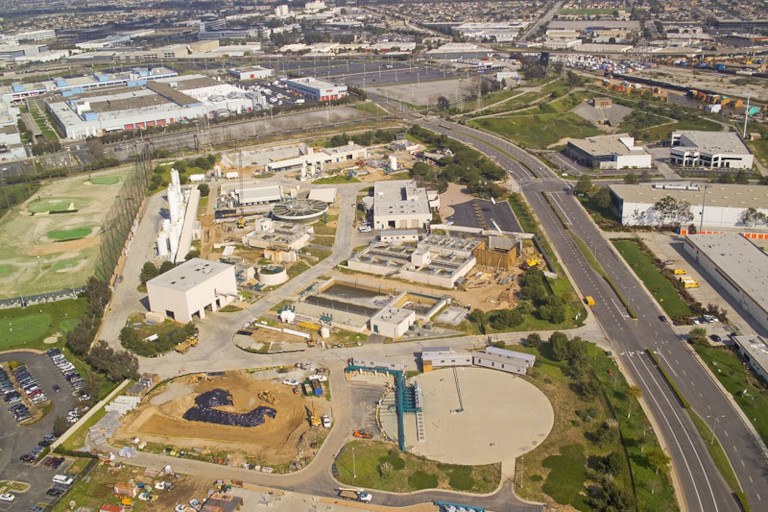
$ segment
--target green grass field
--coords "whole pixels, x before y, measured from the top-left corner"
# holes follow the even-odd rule
[[[768,443],[768,396],[766,396],[766,388],[751,371],[738,357],[731,349],[706,347],[695,345],[695,350],[726,389],[733,395],[735,400],[753,424],[764,441]],[[746,395],[742,392],[746,389]]]
[[[117,184],[120,180],[120,178],[116,176],[101,176],[99,177],[91,178],[90,183],[98,185],[112,185]]]
[[[501,477],[500,463],[481,466],[465,466],[439,463],[410,453],[402,453],[395,444],[376,441],[368,441],[356,440],[346,445],[336,462],[339,473],[339,481],[347,485],[396,492],[410,492],[430,488],[451,489],[481,494],[490,492],[497,488]],[[354,449],[356,478],[353,475],[352,453]]]
[[[123,465],[120,470],[113,471],[101,464],[97,464],[86,478],[80,479],[58,503],[49,510],[53,512],[61,512],[69,510],[68,503],[73,500],[79,507],[89,507],[93,510],[98,510],[104,503],[118,505],[120,500],[112,495],[112,487],[116,481],[128,481],[144,470],[133,466]],[[148,502],[134,500],[132,508],[133,512],[140,512],[146,508]]]
[[[75,203],[75,208],[78,208],[77,198],[68,197],[49,197],[45,198],[35,199],[29,202],[26,208],[29,212],[36,213],[55,211],[63,210],[67,209],[70,203]]]
[[[637,138],[644,141],[651,141],[666,140],[670,138],[671,132],[679,130],[690,130],[719,131],[722,129],[721,125],[707,119],[702,118],[697,121],[683,121],[674,123],[651,127],[638,131]]]
[[[487,130],[530,147],[543,148],[555,143],[566,137],[581,138],[597,135],[603,133],[587,121],[571,113],[546,113],[542,114],[499,118],[488,118],[471,121],[471,125]]]
[[[74,300],[66,300],[23,308],[13,308],[0,310],[0,352],[22,348],[28,348],[46,350],[51,347],[44,344],[43,339],[57,332],[71,330],[77,323],[77,319],[81,317],[87,309],[86,299],[76,299]]]
[[[347,174],[338,174],[336,175],[318,179],[312,182],[315,184],[336,184],[351,183],[360,182],[357,178],[351,175]]]
[[[47,234],[48,238],[58,241],[63,241],[76,240],[84,237],[91,233],[92,228],[82,227],[66,230],[58,230],[52,231]]]
[[[584,452],[584,446],[580,444],[574,444],[561,447],[560,454],[549,456],[541,464],[550,471],[541,489],[558,502],[562,504],[569,504],[579,510],[591,510],[582,491],[583,485],[587,478],[586,471],[586,458]]]
[[[672,318],[689,315],[693,313],[675,287],[656,267],[652,259],[642,251],[640,247],[633,240],[614,240],[613,244],[666,312]]]
[[[0,264],[0,276],[5,276],[9,275],[12,271],[14,266],[6,264],[2,264],[1,266]]]

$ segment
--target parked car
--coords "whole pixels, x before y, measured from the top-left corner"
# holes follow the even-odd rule
[[[11,493],[2,493],[4,494],[0,494],[0,501],[9,503],[14,501],[16,496]]]

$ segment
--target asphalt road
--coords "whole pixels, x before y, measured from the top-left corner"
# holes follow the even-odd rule
[[[11,479],[29,483],[31,487],[26,493],[16,493],[16,500],[7,508],[0,507],[0,511],[11,510],[26,510],[32,505],[39,503],[47,503],[51,500],[45,494],[46,490],[52,486],[51,477],[66,470],[66,466],[62,465],[56,470],[45,467],[42,461],[34,466],[20,462],[19,457],[33,448],[43,439],[43,435],[52,431],[55,417],[59,415],[65,416],[76,403],[71,387],[50,360],[46,354],[37,354],[30,352],[12,352],[0,354],[0,362],[19,361],[26,364],[37,381],[40,388],[53,403],[53,407],[47,416],[36,424],[22,427],[17,424],[10,412],[6,410],[0,411],[0,480]],[[61,387],[60,393],[55,393],[52,388],[55,383]]]
[[[442,121],[437,123],[417,121],[425,127],[460,140],[487,154],[508,170],[518,182],[571,277],[583,294],[593,296],[598,304],[591,310],[615,347],[619,361],[634,381],[642,388],[649,408],[675,466],[688,510],[714,511],[739,510],[734,497],[717,470],[689,417],[644,350],[650,348],[657,352],[678,387],[697,413],[713,428],[725,449],[753,509],[765,509],[763,501],[768,498],[768,479],[766,475],[766,461],[760,446],[731,403],[714,383],[712,378],[677,337],[669,325],[657,319],[662,312],[574,198],[564,192],[565,184],[538,160],[505,140],[470,128]],[[601,276],[587,263],[569,234],[542,195],[542,190],[548,193],[571,231],[584,241],[637,314],[638,320],[631,319],[616,295]]]

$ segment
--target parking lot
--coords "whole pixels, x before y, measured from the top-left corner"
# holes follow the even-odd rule
[[[20,457],[34,449],[47,433],[52,432],[54,420],[57,415],[66,416],[70,410],[78,404],[77,398],[72,395],[72,388],[63,375],[52,363],[48,354],[36,354],[25,352],[0,354],[0,361],[5,362],[16,361],[27,366],[30,372],[35,378],[38,386],[52,402],[52,409],[42,420],[33,425],[21,427],[15,420],[12,413],[7,410],[0,411],[0,480],[12,480],[29,483],[31,487],[27,492],[15,494],[16,497],[12,504],[0,502],[0,512],[7,510],[29,510],[30,506],[42,503],[49,503],[53,499],[46,495],[46,491],[54,485],[51,480],[54,475],[64,473],[71,461],[68,459],[60,463],[58,468],[46,467],[47,456],[35,464],[21,462]],[[59,386],[60,392],[54,392],[54,385]]]

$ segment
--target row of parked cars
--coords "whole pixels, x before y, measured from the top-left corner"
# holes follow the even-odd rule
[[[36,380],[32,375],[26,365],[20,365],[12,370],[11,373],[16,383],[15,383],[4,369],[0,368],[0,392],[2,392],[4,401],[10,405],[9,411],[13,414],[16,421],[21,422],[25,421],[31,418],[31,414],[27,405],[23,402],[23,398],[22,394],[28,398],[32,403],[37,404],[41,403],[47,400],[46,396],[39,387]]]
[[[53,364],[59,369],[75,391],[81,391],[85,386],[85,380],[77,371],[72,363],[68,361],[58,348],[52,348],[47,352],[50,357]]]

